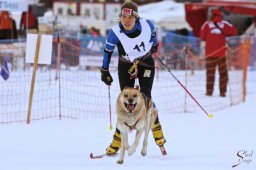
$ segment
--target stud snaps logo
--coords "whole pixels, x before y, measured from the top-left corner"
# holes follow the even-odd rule
[[[241,150],[237,152],[238,161],[237,164],[233,165],[232,168],[233,168],[241,164],[246,164],[248,165],[252,163],[253,159],[253,150],[251,151],[243,150]]]

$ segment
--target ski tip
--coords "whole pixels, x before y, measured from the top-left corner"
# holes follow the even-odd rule
[[[167,154],[166,150],[162,152],[162,155],[164,156],[168,155]]]
[[[167,153],[166,149],[162,146],[163,147],[160,147],[161,152],[163,156],[167,155]]]
[[[108,156],[106,153],[101,155],[93,155],[93,153],[90,153],[90,158],[93,159],[104,158],[102,157]]]
[[[93,159],[94,159],[93,153],[90,153],[90,158]]]

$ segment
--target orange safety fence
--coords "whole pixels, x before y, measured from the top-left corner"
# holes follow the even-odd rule
[[[52,65],[38,65],[31,116],[31,120],[38,120],[55,117],[58,118],[98,118],[108,116],[108,95],[107,86],[101,81],[99,68],[101,67],[105,39],[94,39],[90,37],[86,40],[79,38],[62,37],[59,46],[56,37],[53,42]],[[188,42],[183,44],[171,44],[165,43],[158,51],[158,56],[171,70],[180,81],[193,95],[197,100],[206,110],[211,112],[238,104],[246,99],[246,74],[251,46],[250,37],[240,37],[229,38],[227,46],[222,48],[227,48],[228,82],[227,94],[226,97],[219,97],[219,77],[218,68],[215,74],[214,87],[214,92],[212,97],[206,96],[206,73],[205,66],[207,62],[204,52],[204,47],[200,45],[196,46]],[[33,65],[25,63],[26,42],[8,43],[0,43],[0,67],[4,58],[8,58],[8,63],[10,74],[9,80],[3,80],[0,76],[0,123],[25,122],[27,117],[30,86],[33,69]],[[152,97],[160,114],[191,113],[196,113],[201,111],[196,104],[170,75],[167,70],[156,61],[158,69],[152,92]],[[115,110],[115,101],[120,91],[118,81],[117,65],[118,61],[117,53],[114,52],[110,65],[110,71],[113,77],[114,82],[111,86],[111,96],[112,110]],[[200,40],[195,39],[196,44],[200,44]],[[58,54],[61,60],[58,62]]]

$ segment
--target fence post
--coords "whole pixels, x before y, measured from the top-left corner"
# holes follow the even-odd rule
[[[56,81],[58,78],[59,86],[59,119],[63,118],[62,117],[61,106],[61,84],[60,80],[61,82],[60,77],[60,66],[61,60],[60,62],[61,58],[61,39],[59,34],[58,33],[58,37],[57,44],[58,42],[57,47],[58,47],[57,54],[56,70]]]
[[[243,44],[243,100],[245,103],[247,90],[246,88],[247,72],[247,68],[249,60],[249,56],[250,46],[249,47],[251,40],[250,42],[250,37],[246,37]]]
[[[188,49],[187,44],[186,44],[183,49],[183,53],[185,61],[185,69],[184,67],[185,71],[185,87],[187,87],[187,76],[188,78],[187,71],[188,64],[188,60],[187,56],[188,58],[187,51]],[[188,112],[187,107],[187,94],[185,91],[184,104],[184,112],[187,113]]]
[[[29,124],[31,120],[31,111],[33,99],[34,88],[36,75],[36,72],[38,64],[39,54],[40,50],[41,36],[42,35],[38,34],[36,48],[34,61],[33,70],[32,78],[31,83],[30,93],[29,102],[28,108],[27,119],[27,124]]]

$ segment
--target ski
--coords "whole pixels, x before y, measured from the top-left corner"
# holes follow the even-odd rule
[[[108,155],[105,153],[106,154],[96,155],[94,157],[93,153],[90,153],[90,158],[92,159],[103,158],[103,157]]]
[[[163,147],[165,146],[160,146],[160,149],[163,156],[167,155],[167,152],[165,148]]]
[[[108,155],[107,153],[99,155],[93,155],[93,153],[90,153],[90,159],[99,159],[105,157],[114,157],[116,155],[118,154]]]
[[[104,157],[115,157],[117,154],[108,155],[107,153],[98,155],[94,155],[93,153],[90,153],[90,159],[100,159]],[[167,155],[167,152],[165,148],[163,147],[165,146],[160,146],[160,149],[163,156]]]

